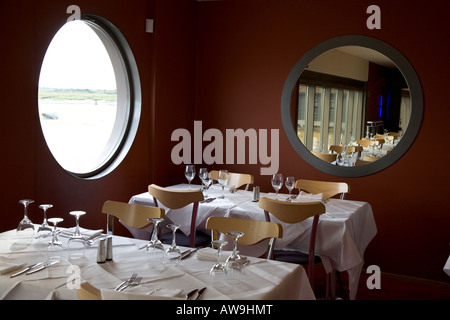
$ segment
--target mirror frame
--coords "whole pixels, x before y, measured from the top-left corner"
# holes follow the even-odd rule
[[[332,175],[347,177],[357,177],[369,175],[382,170],[388,167],[398,160],[409,149],[420,129],[423,115],[423,95],[420,81],[415,71],[407,59],[396,49],[390,45],[380,40],[367,36],[351,35],[337,37],[324,41],[305,53],[295,65],[291,71],[285,83],[282,94],[281,105],[281,114],[283,127],[290,143],[297,153],[308,163],[317,169]],[[369,48],[377,51],[383,54],[393,62],[404,76],[410,90],[411,100],[411,117],[407,128],[402,138],[393,150],[383,157],[376,161],[362,166],[352,167],[342,167],[328,163],[314,156],[303,144],[297,136],[294,128],[291,116],[291,102],[293,91],[300,76],[303,71],[314,58],[327,51],[341,46],[359,46]]]

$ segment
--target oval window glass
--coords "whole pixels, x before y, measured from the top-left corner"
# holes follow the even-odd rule
[[[130,102],[130,82],[128,78],[127,65],[121,54],[119,44],[105,27],[90,20],[76,20],[67,23],[56,33],[49,46],[44,58],[39,79],[38,105],[40,122],[46,142],[55,159],[66,171],[80,177],[90,177],[110,166],[119,153],[127,134],[134,105]]]

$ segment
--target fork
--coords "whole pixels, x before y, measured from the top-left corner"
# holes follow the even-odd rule
[[[129,282],[125,284],[126,285],[122,287],[117,291],[122,291],[130,286],[135,286],[139,285],[142,279],[142,277],[140,277],[136,278],[133,282]]]
[[[133,283],[136,279],[138,275],[137,273],[133,273],[131,277],[128,280],[124,281],[117,286],[114,290],[117,291],[121,291],[120,288],[130,283]]]

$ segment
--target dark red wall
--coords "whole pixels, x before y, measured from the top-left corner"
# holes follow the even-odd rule
[[[448,178],[450,174],[447,149],[442,146],[449,139],[448,122],[450,115],[448,104],[449,42],[445,39],[449,31],[448,19],[449,3],[444,1],[375,1],[382,9],[382,30],[366,29],[366,9],[373,1],[234,0],[203,2],[184,0],[149,0],[117,1],[7,0],[0,3],[2,122],[0,129],[1,149],[1,214],[0,231],[15,228],[23,213],[19,198],[33,198],[37,205],[30,208],[30,217],[37,222],[42,218],[38,203],[49,202],[55,205],[48,214],[65,218],[65,225],[73,226],[70,210],[87,210],[82,223],[89,228],[105,227],[105,220],[99,209],[106,199],[126,201],[134,194],[145,192],[148,184],[153,182],[163,185],[184,182],[183,167],[172,164],[170,153],[175,143],[170,141],[171,132],[178,128],[193,129],[193,120],[202,120],[204,129],[280,129],[280,172],[302,178],[349,182],[351,189],[350,199],[367,201],[372,205],[379,232],[366,251],[366,265],[377,264],[383,271],[449,281],[442,269],[449,254]],[[358,178],[343,178],[327,175],[313,168],[300,158],[289,143],[283,131],[280,113],[281,92],[290,70],[304,53],[321,42],[333,37],[348,34],[368,35],[383,40],[401,51],[414,67],[422,84],[424,95],[424,117],[418,136],[406,154],[392,166],[376,174]],[[37,86],[40,68],[45,51],[52,37],[67,19],[66,7],[76,3],[84,13],[98,14],[108,19],[120,29],[131,46],[139,68],[143,97],[141,121],[134,145],[121,165],[105,178],[89,181],[80,180],[65,173],[54,160],[44,142],[37,113]],[[269,176],[259,176],[260,165],[227,165],[230,171],[250,172],[255,175],[255,183],[265,191],[271,191]],[[155,34],[144,33],[146,18],[155,18]]]

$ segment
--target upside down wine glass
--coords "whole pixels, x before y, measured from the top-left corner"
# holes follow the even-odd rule
[[[20,200],[19,203],[23,204],[24,208],[24,216],[22,220],[20,222],[16,230],[20,235],[26,235],[28,234],[33,235],[35,230],[34,225],[30,219],[29,220],[28,215],[27,208],[29,204],[34,202],[34,200],[26,199],[22,200]]]
[[[232,238],[234,246],[233,249],[232,254],[227,258],[226,263],[226,268],[229,273],[229,280],[232,282],[238,282],[242,280],[242,275],[247,259],[245,259],[238,254],[237,247],[237,240],[245,234],[242,232],[233,231],[231,232],[227,232],[226,235]]]
[[[181,252],[180,248],[176,245],[176,232],[180,227],[180,225],[173,224],[169,224],[168,226],[167,224],[167,228],[171,229],[172,233],[172,242],[170,247],[166,250],[166,255],[169,266],[171,264],[177,265],[180,261],[181,259]]]
[[[212,283],[213,285],[218,284],[224,284],[226,279],[227,272],[226,267],[220,260],[220,256],[222,248],[222,247],[228,243],[227,241],[219,240],[215,240],[212,242],[213,246],[217,247],[217,261],[213,266],[210,271],[210,274],[212,278]]]
[[[63,219],[61,218],[51,218],[47,220],[53,225],[52,240],[49,242],[47,247],[48,257],[49,260],[61,260],[62,256],[63,245],[61,241],[58,239],[57,234],[58,236],[57,224],[63,221]]]
[[[38,233],[42,232],[51,231],[52,230],[48,223],[47,218],[47,211],[48,209],[53,207],[53,205],[49,204],[43,204],[38,206],[43,210],[43,212],[44,217],[42,223],[38,229]]]
[[[152,260],[161,260],[161,258],[163,258],[164,251],[164,247],[160,240],[159,241],[158,234],[159,224],[165,219],[161,218],[149,218],[148,220],[152,222],[153,224],[153,230],[151,239],[147,245],[146,248],[147,253],[151,261]]]
[[[74,216],[76,220],[76,225],[74,233],[69,238],[68,243],[68,247],[70,251],[70,258],[75,259],[82,258],[80,257],[84,256],[86,245],[86,241],[84,237],[81,233],[79,227],[79,218],[87,212],[83,211],[72,211],[71,210],[70,215]]]

